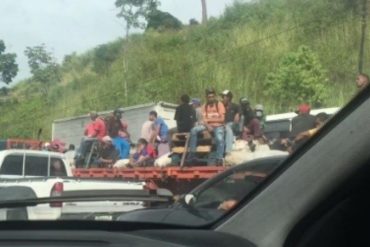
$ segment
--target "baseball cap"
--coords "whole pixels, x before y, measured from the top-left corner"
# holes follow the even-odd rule
[[[263,111],[264,109],[264,108],[262,104],[258,104],[255,106],[255,110],[258,111]]]
[[[223,96],[227,96],[231,94],[231,91],[229,90],[225,90],[220,94]]]
[[[249,101],[247,97],[243,97],[241,98],[240,99],[240,103],[247,104],[249,104]]]

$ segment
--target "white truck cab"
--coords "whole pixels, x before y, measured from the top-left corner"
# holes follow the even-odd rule
[[[72,176],[72,171],[70,166],[67,162],[63,154],[54,152],[44,151],[29,150],[15,149],[6,150],[0,151],[0,178],[9,178],[32,177],[52,177],[57,176],[59,177]]]

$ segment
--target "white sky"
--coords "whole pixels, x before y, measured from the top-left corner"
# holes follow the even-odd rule
[[[0,0],[0,14],[1,18],[0,33],[0,39],[4,40],[8,52],[15,52],[17,55],[17,62],[19,66],[19,71],[15,81],[28,77],[30,75],[26,58],[24,55],[24,51],[27,46],[33,46],[45,43],[49,50],[53,52],[59,62],[61,62],[64,56],[73,52],[81,53],[96,46],[116,39],[123,36],[125,32],[123,20],[116,17],[118,10],[114,7],[115,0]],[[201,0],[161,0],[160,10],[168,12],[187,24],[191,18],[201,20]],[[226,5],[231,5],[234,0],[207,0],[208,16],[212,16],[216,17],[222,14]]]

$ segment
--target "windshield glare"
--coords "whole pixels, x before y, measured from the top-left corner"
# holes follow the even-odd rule
[[[4,23],[13,23],[0,28],[0,116],[0,221],[43,220],[131,221],[198,226],[216,221],[246,201],[283,162],[287,156],[292,155],[318,134],[323,126],[350,100],[369,85],[370,32],[366,32],[363,1],[332,0],[190,0],[109,0],[105,1],[61,0],[50,1],[32,0],[19,4],[11,0],[2,0],[1,15]]]

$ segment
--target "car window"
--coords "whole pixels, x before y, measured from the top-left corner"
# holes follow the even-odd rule
[[[23,167],[23,155],[19,154],[21,155],[7,155],[4,160],[1,166],[0,173],[0,174],[9,175],[22,175]]]
[[[48,172],[48,157],[42,157],[38,156],[26,155],[25,164],[25,175],[28,176],[47,176]]]
[[[50,176],[67,176],[67,174],[65,166],[63,160],[59,158],[51,158],[50,161]]]

